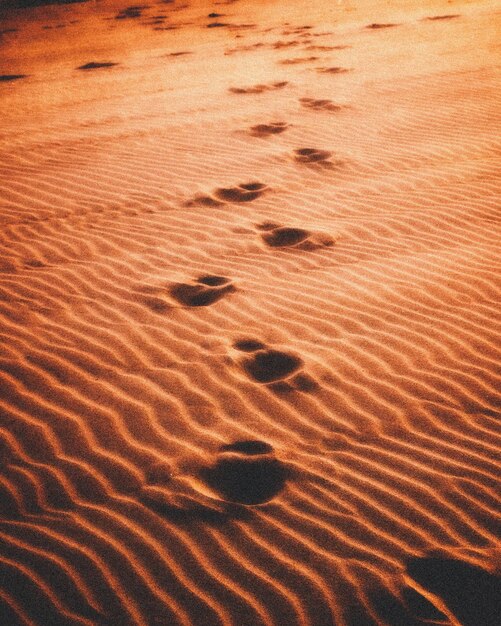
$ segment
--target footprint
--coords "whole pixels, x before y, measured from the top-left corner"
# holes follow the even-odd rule
[[[389,589],[382,588],[376,586],[367,591],[367,602],[382,621],[377,620],[377,624],[382,623],[389,626],[422,626],[427,623],[438,624],[445,626],[450,623],[444,614],[436,610],[434,606],[427,602],[421,595],[419,605],[415,602],[408,602],[409,596],[406,589],[402,590],[401,595],[391,593]],[[358,614],[349,611],[349,623],[376,626],[376,623],[372,619],[368,621]]]
[[[233,187],[225,188],[218,188],[213,194],[220,200],[231,202],[247,202],[252,201],[261,196],[268,186],[258,182],[250,182]]]
[[[460,15],[458,14],[445,14],[447,15],[431,16],[423,18],[426,22],[427,21],[448,20],[460,17]]]
[[[194,53],[191,51],[179,51],[177,52],[168,53],[161,56],[165,58],[173,57],[177,57],[181,56],[190,55]]]
[[[319,60],[319,56],[311,56],[309,57],[300,57],[288,59],[286,59],[278,61],[278,64],[285,65],[292,65],[311,62]]]
[[[346,73],[352,70],[350,70],[350,69],[337,66],[333,66],[335,67],[321,67],[315,68],[318,73],[329,74],[339,74]]]
[[[118,64],[114,62],[90,62],[76,68],[79,70],[91,70],[101,68],[105,68],[115,66]]]
[[[216,199],[209,195],[205,194],[196,194],[192,200],[188,200],[184,205],[188,207],[195,205],[199,205],[211,207],[216,207],[220,206],[224,204],[223,202]]]
[[[131,6],[119,12],[114,18],[118,20],[125,19],[133,19],[138,18],[142,16],[142,11],[148,7],[142,6]]]
[[[273,248],[297,248],[305,250],[313,250],[318,248],[332,246],[335,242],[334,238],[323,233],[316,233],[300,228],[272,225],[272,228],[267,228],[265,224],[257,227],[264,232],[260,235],[266,245]]]
[[[382,29],[394,27],[398,25],[399,24],[391,23],[373,23],[368,25],[364,28],[369,29]]]
[[[294,158],[297,162],[302,163],[311,163],[324,162],[328,160],[332,155],[330,151],[311,148],[302,148],[294,150]]]
[[[185,202],[184,206],[190,207],[196,205],[211,207],[218,207],[222,205],[226,202],[249,202],[261,196],[268,188],[265,184],[257,182],[251,182],[247,183],[243,183],[234,187],[222,188],[217,188],[212,195],[206,194],[197,194],[191,199]]]
[[[303,361],[295,355],[277,350],[269,349],[261,349],[252,353],[252,356],[247,357],[242,361],[242,365],[248,376],[257,382],[266,384],[284,380],[297,373],[303,367]]]
[[[422,587],[440,598],[463,626],[497,626],[501,612],[501,582],[499,578],[488,572],[461,559],[431,556],[409,558],[407,562],[407,575]]]
[[[22,79],[27,77],[27,75],[21,74],[3,74],[5,75],[0,75],[0,82],[8,82],[17,80]]]
[[[294,391],[311,392],[318,389],[318,383],[308,374],[303,371],[303,360],[295,354],[270,348],[261,341],[251,337],[244,337],[237,340],[233,343],[233,349],[248,354],[239,360],[240,365],[250,379],[256,382],[264,384],[273,391],[281,393]]]
[[[196,279],[190,283],[179,283],[172,286],[169,291],[171,296],[178,302],[184,306],[191,307],[198,307],[211,305],[219,300],[225,295],[237,291],[232,282],[228,278],[214,275],[205,275]]]
[[[332,46],[328,45],[310,45],[304,48],[307,51],[326,51],[341,50],[351,48],[351,46],[349,45],[336,45]]]
[[[224,500],[228,502],[246,505],[259,505],[270,501],[283,490],[289,477],[288,468],[276,457],[273,447],[268,443],[258,440],[241,440],[228,444],[222,445],[211,464],[201,469],[200,474],[202,480]]]
[[[320,99],[306,98],[306,97],[299,100],[302,106],[306,108],[318,111],[326,111],[337,112],[347,107],[333,103],[330,99]]]
[[[233,87],[229,88],[230,93],[239,94],[259,94],[267,91],[271,91],[283,88],[289,84],[288,81],[281,81],[268,84],[260,84],[249,87],[241,88],[237,88]]]
[[[258,350],[263,350],[267,347],[263,343],[258,340],[252,339],[241,339],[236,341],[233,345],[234,348],[240,351],[247,352],[254,352]]]
[[[265,137],[270,135],[279,134],[285,131],[290,126],[284,122],[272,122],[268,124],[259,124],[251,127],[249,131],[251,135],[258,137]]]

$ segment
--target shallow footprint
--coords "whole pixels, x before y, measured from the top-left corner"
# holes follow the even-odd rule
[[[369,29],[382,29],[394,27],[398,25],[399,24],[391,23],[371,23],[364,28]]]
[[[408,575],[424,588],[442,599],[451,612],[455,615],[463,626],[496,626],[499,622],[499,617],[501,613],[501,582],[499,578],[488,572],[461,559],[430,556],[409,558],[406,564]]]
[[[297,162],[304,163],[311,163],[327,161],[332,155],[331,151],[317,149],[313,148],[302,148],[294,150],[294,158]]]
[[[458,14],[447,14],[445,15],[431,16],[423,18],[426,21],[430,21],[447,20],[457,18],[461,16]]]
[[[263,194],[267,187],[266,185],[258,182],[251,182],[238,185],[238,186],[226,188],[219,188],[213,193],[217,198],[224,201],[235,202],[248,202],[254,200]]]
[[[298,64],[311,62],[320,60],[318,56],[312,56],[308,57],[300,57],[288,59],[284,59],[277,62],[280,64],[283,65],[294,65]]]
[[[267,84],[259,84],[249,87],[240,88],[234,87],[229,88],[228,92],[235,94],[259,94],[268,91],[272,91],[283,88],[288,85],[288,81],[278,81],[273,83]]]
[[[306,98],[300,98],[300,102],[303,107],[315,110],[327,111],[336,112],[341,110],[344,108],[346,108],[341,105],[337,105],[328,99],[316,99],[310,98],[304,97]]]
[[[330,74],[339,74],[346,73],[352,70],[350,70],[350,69],[337,66],[333,66],[335,67],[320,67],[316,68],[317,73]]]
[[[284,122],[273,122],[268,124],[259,124],[251,127],[249,131],[251,135],[258,137],[265,137],[270,135],[279,134],[285,131],[290,126]]]
[[[170,295],[178,302],[184,306],[193,307],[198,307],[211,305],[219,300],[227,294],[237,291],[231,280],[225,277],[213,275],[205,275],[196,279],[190,283],[180,283],[173,285],[170,289]]]
[[[311,233],[305,229],[288,227],[279,227],[261,234],[262,238],[267,245],[271,247],[294,247],[308,239]]]

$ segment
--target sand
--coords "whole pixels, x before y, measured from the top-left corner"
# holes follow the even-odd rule
[[[500,613],[499,382],[500,14],[493,0],[310,1],[156,2],[134,7],[116,0],[16,8],[14,0],[2,4],[0,35],[0,624],[39,626],[347,626],[440,624],[494,626]]]

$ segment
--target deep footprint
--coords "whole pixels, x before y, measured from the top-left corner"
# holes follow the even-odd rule
[[[272,222],[265,222],[256,225],[256,228],[262,232],[261,237],[266,245],[273,248],[298,248],[304,250],[314,250],[320,248],[334,245],[335,240],[332,236],[319,232],[312,232],[302,228],[288,227]]]
[[[254,136],[261,137],[265,137],[270,135],[279,134],[283,132],[287,129],[289,125],[284,122],[273,122],[269,124],[260,124],[250,127],[250,133]]]
[[[267,245],[271,247],[293,247],[307,240],[311,233],[305,229],[286,227],[280,227],[261,234],[262,238]]]
[[[201,476],[208,486],[219,494],[224,501],[248,505],[256,505],[268,502],[278,494],[285,486],[288,476],[288,471],[284,464],[275,456],[273,448],[270,444],[257,440],[243,440],[221,446],[218,454],[211,465],[202,469]]]
[[[499,622],[499,617],[501,613],[501,582],[499,578],[482,569],[459,559],[428,556],[411,558],[407,562],[407,574],[423,587],[441,598],[463,626],[496,626]]]
[[[280,81],[269,84],[258,84],[250,87],[240,88],[233,87],[229,88],[229,92],[235,94],[259,94],[268,91],[272,91],[283,88],[288,85],[288,81]]]
[[[234,348],[240,351],[245,352],[253,352],[265,349],[266,345],[258,340],[252,339],[241,339],[236,341],[233,345]]]
[[[303,361],[297,356],[277,350],[259,350],[243,360],[242,365],[247,374],[254,380],[258,382],[267,384],[285,380],[299,371],[303,365]]]
[[[226,295],[237,290],[230,280],[226,277],[211,275],[205,275],[200,277],[191,283],[180,283],[173,285],[170,289],[170,295],[178,302],[184,306],[191,307],[197,307],[208,306],[216,302]]]
[[[330,151],[311,148],[302,148],[294,150],[294,157],[297,162],[304,163],[312,163],[326,161],[333,155]]]
[[[231,202],[248,202],[254,200],[262,195],[266,189],[266,185],[258,182],[251,182],[228,188],[217,188],[214,194],[220,200]]]

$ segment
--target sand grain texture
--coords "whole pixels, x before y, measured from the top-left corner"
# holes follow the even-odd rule
[[[11,2],[2,7],[0,62],[0,624],[11,626],[413,626],[432,623],[469,626],[493,626],[500,611],[500,267],[499,12],[491,1],[328,2],[165,2],[134,6],[118,0],[73,3]]]

